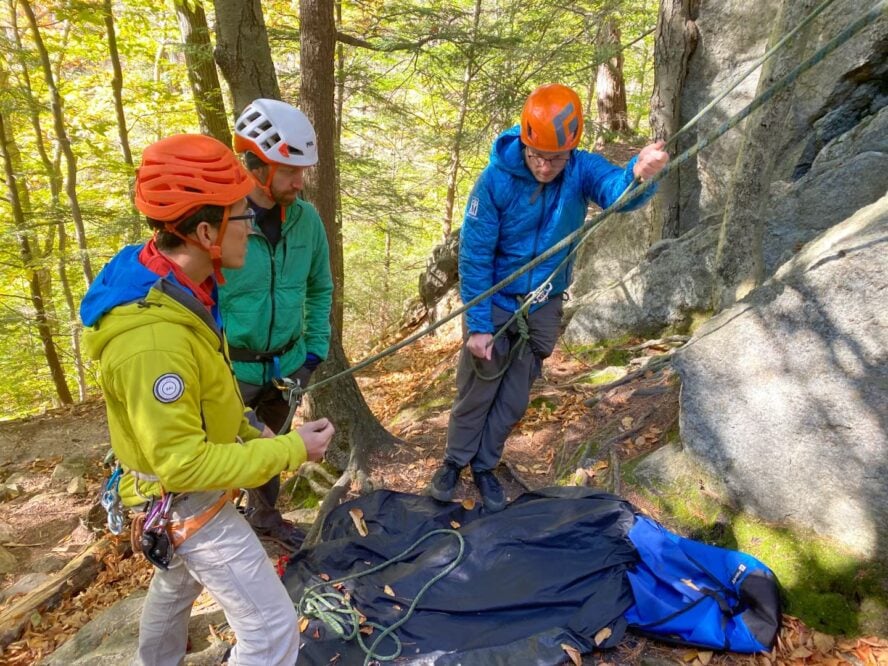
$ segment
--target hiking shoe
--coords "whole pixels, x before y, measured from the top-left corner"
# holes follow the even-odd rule
[[[492,471],[477,471],[473,470],[473,479],[480,492],[483,502],[484,507],[490,512],[497,512],[502,510],[506,503],[506,499],[504,491],[500,483]]]
[[[288,521],[282,519],[271,527],[254,525],[251,525],[258,536],[263,540],[271,541],[293,553],[297,552],[301,546],[306,536],[304,531]]]
[[[443,465],[437,470],[432,479],[429,490],[429,494],[435,499],[442,502],[452,501],[455,490],[462,468],[446,460]]]

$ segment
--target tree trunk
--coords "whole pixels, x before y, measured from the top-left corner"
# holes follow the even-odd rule
[[[336,223],[336,206],[335,187],[338,179],[334,152],[336,125],[334,109],[334,55],[336,40],[333,0],[300,0],[302,77],[300,91],[301,107],[313,124],[317,133],[319,157],[318,165],[309,171],[306,186],[308,198],[315,204],[325,225],[330,248],[331,265],[334,278],[333,323],[329,357],[319,370],[318,379],[329,377],[350,367],[340,340],[343,302],[343,262],[341,229]],[[315,416],[327,416],[337,426],[337,434],[327,458],[343,469],[347,466],[352,446],[365,450],[392,440],[391,436],[379,423],[367,406],[353,376],[350,375],[308,394],[308,413]]]
[[[205,13],[201,4],[185,0],[173,0],[184,45],[184,51],[189,80],[202,133],[210,135],[231,148],[232,140],[226,115],[223,96],[213,56],[213,48],[211,42]]]
[[[626,134],[629,130],[625,83],[623,73],[623,56],[620,50],[620,31],[614,18],[608,18],[602,30],[599,46],[600,50],[612,55],[598,67],[596,88],[598,96],[597,102],[599,122],[610,131],[620,134]]]
[[[85,230],[77,194],[77,169],[76,158],[71,147],[64,123],[64,114],[61,96],[56,85],[49,56],[38,27],[35,15],[28,0],[19,0],[32,29],[33,36],[41,61],[44,77],[51,96],[51,105],[57,139],[65,159],[67,168],[67,177],[65,181],[65,190],[68,197],[78,245],[80,252],[80,259],[87,287],[91,284],[94,278],[87,246]]]
[[[746,120],[744,141],[739,151],[725,205],[716,255],[715,274],[713,290],[713,306],[716,311],[729,307],[762,283],[763,277],[763,211],[768,201],[773,170],[778,153],[774,148],[775,142],[781,135],[781,128],[790,116],[794,86],[790,86],[778,94],[754,116]],[[763,66],[756,94],[760,94],[787,73],[802,59],[808,36],[803,32],[775,57]],[[787,32],[797,25],[813,8],[815,0],[785,0],[773,27],[767,47],[768,49]]]
[[[681,96],[688,71],[688,62],[696,48],[699,35],[695,23],[698,13],[700,0],[661,0],[654,43],[655,79],[651,102],[651,112],[650,121],[655,139],[667,140],[681,128]],[[652,202],[652,241],[666,238],[678,238],[684,231],[681,226],[680,189],[681,175],[685,170],[694,169],[696,164],[692,161],[682,168],[674,170],[659,182],[658,194]],[[686,146],[680,145],[674,147],[675,152],[681,152]]]
[[[104,0],[104,19],[108,38],[109,54],[112,65],[113,75],[111,83],[114,98],[119,138],[124,161],[130,168],[135,169],[128,137],[128,131],[122,98],[123,76],[117,44],[113,13],[111,0]],[[141,236],[141,224],[140,217],[134,207],[131,209],[130,242],[135,243]]]
[[[476,52],[475,43],[478,37],[481,11],[481,0],[475,0],[471,39],[467,49],[467,60],[463,75],[463,83],[460,96],[457,121],[451,146],[447,189],[445,203],[445,212],[442,227],[442,242],[446,241],[452,230],[453,217],[458,181],[462,143],[464,139],[465,120],[468,112],[471,85],[476,73]]]
[[[64,371],[60,361],[47,316],[44,295],[42,291],[31,245],[31,235],[26,226],[24,213],[22,209],[16,173],[15,163],[19,161],[19,151],[12,135],[12,128],[6,125],[4,113],[0,109],[0,141],[2,145],[4,168],[10,204],[17,233],[22,264],[27,275],[31,302],[34,309],[38,332],[57,395],[62,404],[73,404],[73,399],[66,382]],[[4,87],[6,86],[6,76],[2,76]]]
[[[217,42],[214,54],[217,63],[232,92],[235,118],[251,102],[258,98],[280,99],[281,95],[271,55],[267,32],[262,12],[260,0],[214,0]]]

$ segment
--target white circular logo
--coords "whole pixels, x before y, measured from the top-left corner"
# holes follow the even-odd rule
[[[164,403],[170,403],[175,401],[181,397],[184,392],[184,383],[182,379],[178,374],[172,373],[161,375],[154,383],[153,392],[157,400]]]

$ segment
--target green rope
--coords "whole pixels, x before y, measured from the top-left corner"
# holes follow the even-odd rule
[[[633,199],[642,194],[677,168],[692,158],[767,102],[778,92],[782,90],[869,24],[878,19],[888,4],[888,0],[880,0],[871,10],[850,24],[814,54],[753,100],[742,110],[722,123],[718,128],[670,161],[658,175],[639,185],[634,181],[617,201],[596,217],[586,222],[579,228],[520,268],[445,317],[384,350],[367,358],[351,367],[314,383],[301,392],[312,391],[363,369],[424,337],[488,298],[563,250],[579,239],[575,246],[553,274],[557,274],[590,234],[593,228],[602,223],[622,207],[631,194]],[[700,119],[699,115],[680,129],[677,135],[687,130]],[[823,11],[820,6],[815,11]],[[777,43],[783,45],[785,40]]]
[[[455,569],[461,563],[465,549],[465,543],[461,533],[452,529],[439,529],[428,532],[401,553],[369,569],[329,581],[323,581],[306,588],[297,605],[297,611],[300,616],[317,619],[325,624],[335,635],[344,640],[357,639],[359,645],[365,654],[364,666],[368,665],[371,660],[391,661],[400,656],[402,648],[401,640],[393,633],[411,618],[420,600],[432,585]],[[365,644],[363,636],[360,632],[361,614],[351,603],[347,596],[335,590],[319,593],[314,591],[323,587],[332,588],[336,585],[374,573],[402,559],[427,539],[438,534],[448,534],[456,537],[459,544],[458,552],[454,558],[445,568],[424,584],[418,592],[402,618],[387,628],[372,622],[366,624],[381,632],[369,646]],[[390,637],[395,644],[395,651],[388,655],[381,655],[376,652],[378,646],[386,637]]]
[[[530,336],[528,322],[526,316],[520,316],[514,318],[518,331],[519,339],[511,348],[508,356],[502,368],[492,375],[485,375],[481,370],[477,359],[467,349],[464,353],[470,354],[474,374],[482,381],[495,381],[504,375],[516,358],[521,358],[530,340]],[[501,328],[493,338],[495,340],[505,329],[508,323]]]

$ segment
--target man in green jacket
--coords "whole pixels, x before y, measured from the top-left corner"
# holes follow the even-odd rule
[[[329,349],[330,321],[333,286],[326,233],[315,207],[300,198],[305,170],[317,163],[316,133],[303,112],[282,101],[259,98],[246,107],[235,124],[235,151],[242,154],[255,183],[247,200],[257,216],[249,235],[246,263],[242,270],[224,273],[227,282],[220,288],[220,304],[235,373],[245,401],[255,412],[258,427],[269,437],[283,426],[290,408],[285,397],[273,382],[287,377],[305,388],[315,368],[326,358]],[[304,534],[283,518],[276,506],[281,484],[277,474],[261,486],[250,490],[247,517],[256,532],[293,551],[299,548]]]

